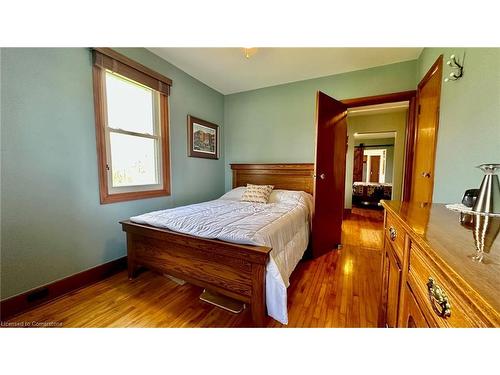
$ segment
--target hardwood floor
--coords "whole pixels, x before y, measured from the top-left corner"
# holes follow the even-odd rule
[[[358,247],[378,248],[381,249],[383,244],[383,210],[379,210],[359,208],[353,208],[350,214],[344,218],[343,225],[343,232],[342,243],[345,245],[350,245]]]
[[[329,253],[317,259],[301,261],[291,277],[288,298],[289,325],[285,326],[269,318],[267,327],[375,327],[377,323],[377,305],[379,294],[383,215],[382,211],[374,211],[362,209],[354,209],[343,222],[343,238],[344,246],[341,250]],[[130,282],[125,271],[98,283],[66,295],[47,304],[13,318],[10,322],[34,321],[43,322],[62,322],[64,327],[251,327],[250,311],[246,310],[239,314],[231,313],[199,300],[202,289],[188,284],[180,285],[163,276],[146,271]]]

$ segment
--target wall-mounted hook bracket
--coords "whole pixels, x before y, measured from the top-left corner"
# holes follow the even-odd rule
[[[454,54],[450,56],[450,60],[447,61],[447,65],[453,70],[445,80],[445,82],[454,81],[455,81],[463,77],[463,73],[465,56],[465,51],[461,62],[458,60]]]

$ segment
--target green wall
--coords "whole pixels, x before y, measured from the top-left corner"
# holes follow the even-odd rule
[[[316,92],[320,90],[338,99],[353,98],[415,89],[417,60],[302,81],[225,96],[225,110],[224,115],[225,133],[226,189],[230,189],[231,183],[230,163],[245,162],[314,162],[315,138],[314,117]]]
[[[104,205],[99,204],[92,84],[91,59],[89,49],[1,49],[1,235],[1,299],[5,298],[126,255],[125,238],[118,221],[140,213],[215,198],[224,192],[224,168],[223,153],[218,161],[187,157],[186,118],[188,113],[220,125],[223,134],[224,100],[223,96],[145,49],[117,49],[118,51],[171,78],[173,83],[170,105],[171,158],[172,174],[172,196]]]
[[[466,53],[464,75],[462,79],[454,82],[442,82],[440,117],[437,144],[434,191],[434,202],[459,202],[465,190],[469,188],[479,187],[483,174],[479,169],[473,167],[483,163],[500,163],[500,48],[425,48],[418,60],[418,71],[417,82],[421,79],[440,54],[444,54],[444,63],[443,78],[447,76],[452,70],[445,64],[451,54],[456,54],[461,60],[464,50]]]
[[[358,116],[348,116],[347,120],[348,124],[348,149],[346,159],[346,175],[345,198],[345,208],[351,208],[352,204],[353,163],[354,161],[354,133],[358,132],[363,133],[374,131],[379,132],[386,132],[395,131],[394,151],[395,157],[394,159],[392,199],[397,200],[401,200],[402,194],[402,189],[404,162],[405,139],[406,129],[407,111],[405,111],[377,114]]]

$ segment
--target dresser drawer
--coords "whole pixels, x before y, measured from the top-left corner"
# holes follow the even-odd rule
[[[486,326],[479,317],[477,317],[470,305],[470,301],[467,301],[460,297],[451,280],[434,266],[432,262],[423,251],[412,241],[410,245],[409,269],[407,282],[415,294],[415,296],[428,322],[437,327],[482,327]]]
[[[400,263],[402,262],[403,257],[403,253],[405,238],[405,232],[403,228],[399,224],[395,218],[391,214],[387,213],[385,230],[386,240],[390,242],[394,249]]]

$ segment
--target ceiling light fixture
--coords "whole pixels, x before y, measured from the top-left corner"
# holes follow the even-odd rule
[[[255,47],[244,47],[244,54],[245,58],[249,59],[251,57],[257,52],[257,48]]]

